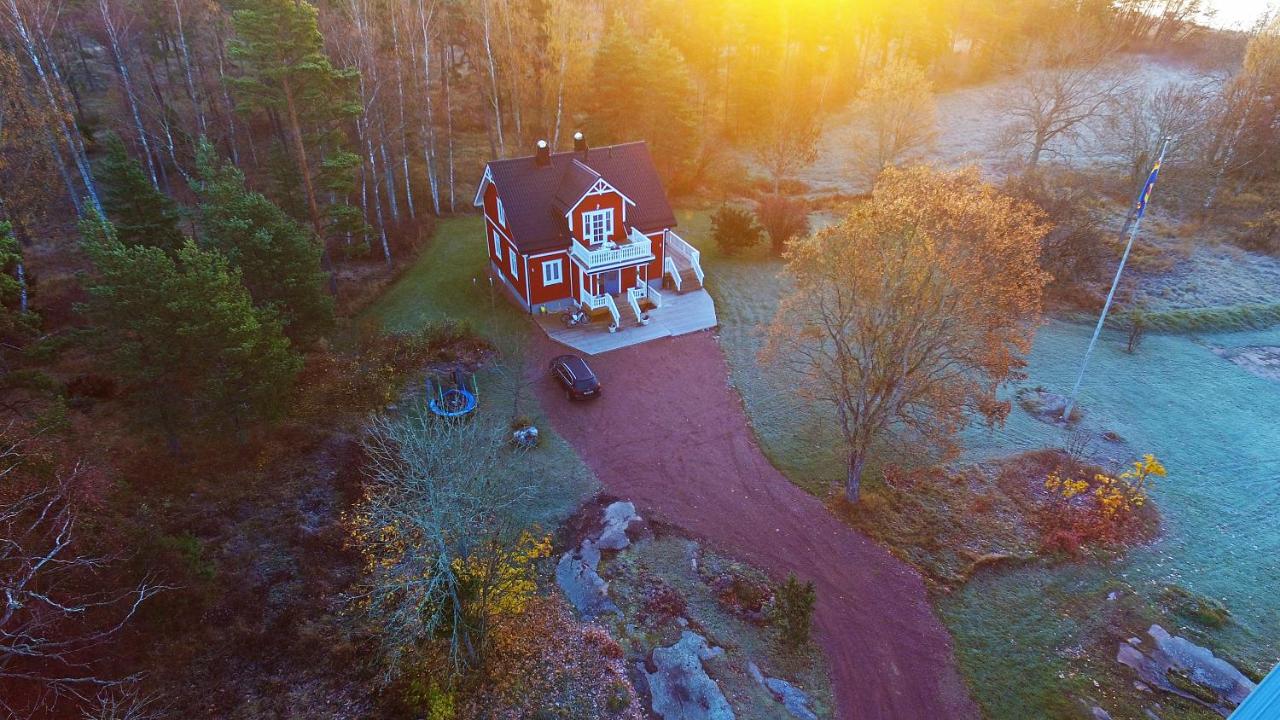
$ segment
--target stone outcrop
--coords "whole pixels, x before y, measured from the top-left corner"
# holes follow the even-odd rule
[[[735,714],[716,682],[708,675],[703,662],[725,656],[723,649],[709,646],[703,637],[689,630],[684,630],[679,641],[669,647],[653,649],[650,663],[654,670],[644,669],[651,695],[653,712],[663,720],[734,720]]]
[[[598,567],[601,557],[601,550],[620,550],[629,546],[630,541],[626,533],[631,524],[640,521],[632,503],[620,501],[608,505],[603,512],[603,527],[597,536],[584,538],[577,549],[565,553],[558,561],[555,572],[557,583],[576,610],[585,618],[590,619],[606,614],[616,614],[620,611],[608,595],[608,583],[598,574]]]
[[[1132,638],[1119,644],[1116,660],[1134,670],[1141,681],[1150,687],[1174,694],[1200,704],[1217,712],[1225,718],[1257,686],[1231,664],[1215,655],[1209,650],[1182,637],[1172,635],[1159,625],[1152,625],[1148,632],[1152,641],[1150,649],[1138,638]]]
[[[753,679],[770,693],[775,701],[781,704],[792,716],[801,720],[818,720],[817,716],[812,709],[812,701],[806,693],[786,680],[766,676],[754,662],[748,662],[748,670]]]

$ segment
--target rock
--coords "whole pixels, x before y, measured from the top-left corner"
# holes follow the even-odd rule
[[[1211,651],[1184,638],[1171,635],[1159,625],[1152,625],[1148,632],[1155,646],[1148,655],[1129,642],[1119,644],[1116,661],[1133,669],[1143,684],[1182,697],[1214,710],[1225,717],[1257,686],[1236,668],[1226,661],[1215,656]]]
[[[618,501],[607,506],[604,511],[604,526],[596,543],[597,547],[608,550],[620,550],[625,548],[631,543],[626,532],[631,523],[640,521],[640,517],[636,514],[634,504],[630,502]]]
[[[528,449],[535,447],[539,444],[539,432],[537,427],[531,425],[512,431],[512,442],[518,447]]]
[[[719,687],[706,673],[702,662],[723,656],[724,652],[721,648],[710,647],[702,636],[685,629],[680,640],[670,647],[654,649],[652,653],[653,672],[645,671],[652,700],[652,711],[663,720],[734,720],[735,715]]]
[[[1112,720],[1112,716],[1106,711],[1100,707],[1096,706],[1093,706],[1090,711],[1094,720]]]
[[[765,676],[754,662],[748,661],[748,672],[755,681],[770,692],[776,702],[780,702],[791,715],[802,720],[818,720],[816,715],[811,708],[812,702],[806,693],[785,680],[778,678],[772,678]]]
[[[608,596],[608,584],[598,573],[596,569],[599,558],[598,551],[587,553],[587,559],[584,559],[584,553],[580,550],[565,553],[557,564],[555,573],[557,583],[567,598],[582,616],[589,619],[608,613],[618,614],[619,610]],[[589,546],[588,540],[583,546]]]

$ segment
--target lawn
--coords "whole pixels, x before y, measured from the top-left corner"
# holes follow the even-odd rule
[[[499,358],[477,374],[480,397],[479,414],[505,423],[524,415],[539,428],[542,442],[536,450],[525,455],[523,460],[530,473],[558,478],[552,485],[561,490],[541,513],[543,522],[553,525],[568,516],[584,500],[598,490],[598,482],[570,445],[552,430],[529,386],[538,369],[528,367],[522,351],[536,330],[532,322],[496,288],[491,291],[487,279],[487,258],[481,217],[469,215],[442,220],[427,248],[380,299],[367,308],[360,319],[375,322],[392,333],[414,333],[446,321],[462,322],[499,349]]]
[[[1123,352],[1124,334],[1108,332],[1093,357],[1081,400],[1090,432],[1115,431],[1128,442],[1099,450],[1103,464],[1123,463],[1142,452],[1155,452],[1170,467],[1170,478],[1156,489],[1154,500],[1164,519],[1164,536],[1153,545],[1114,562],[1031,563],[980,574],[953,594],[937,596],[939,612],[956,638],[958,660],[978,701],[992,718],[1074,717],[1080,708],[1074,698],[1090,695],[1117,718],[1136,718],[1154,698],[1134,692],[1130,678],[1114,662],[1110,635],[1136,621],[1157,621],[1232,658],[1246,671],[1262,671],[1280,658],[1280,602],[1262,589],[1280,582],[1270,561],[1280,542],[1273,520],[1274,498],[1259,499],[1258,488],[1276,478],[1279,386],[1250,375],[1214,354],[1213,347],[1280,346],[1280,331],[1189,337],[1170,335],[1150,336],[1135,356]],[[763,332],[786,285],[778,275],[784,264],[759,247],[737,257],[726,257],[711,242],[707,211],[679,212],[681,233],[702,250],[708,288],[717,302],[721,343],[759,443],[774,464],[798,485],[821,497],[829,497],[843,473],[831,419],[823,408],[800,404],[787,390],[787,379],[759,361]],[[890,488],[881,479],[886,464],[911,466],[910,450],[878,449],[881,464],[870,466],[860,508],[844,517],[926,572],[957,549],[957,537],[974,518],[970,488],[957,488],[938,501],[935,488]],[[1090,327],[1053,320],[1039,329],[1023,386],[1042,384],[1058,392],[1070,387]],[[1066,442],[1060,430],[1035,420],[1016,406],[1006,426],[993,430],[975,426],[962,435],[968,449],[961,462],[984,462]],[[1160,599],[1174,585],[1226,604],[1233,617],[1223,628],[1200,627],[1170,611]],[[1161,696],[1170,717],[1202,716]]]

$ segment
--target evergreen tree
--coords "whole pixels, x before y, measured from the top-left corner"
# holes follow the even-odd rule
[[[6,221],[0,221],[0,338],[6,339],[29,335],[36,326],[37,319],[34,314],[25,310],[24,295],[27,291],[25,277],[22,271],[23,259],[20,246],[13,233],[11,224]]]
[[[134,392],[141,419],[176,437],[179,430],[196,426],[237,427],[246,420],[276,417],[301,365],[272,310],[255,308],[238,275],[218,252],[199,248],[189,240],[172,256],[153,246],[126,246],[117,237],[111,224],[92,211],[81,224],[85,248],[96,270],[87,288],[89,299],[81,308],[109,351],[104,356],[111,372],[121,378]]]
[[[236,36],[229,46],[229,53],[240,65],[243,75],[232,81],[247,109],[259,108],[280,115],[287,130],[291,153],[301,179],[309,216],[316,234],[324,239],[325,230],[310,153],[321,147],[338,152],[344,142],[339,122],[361,114],[363,110],[355,98],[355,86],[359,76],[354,69],[334,67],[325,54],[322,34],[318,28],[316,7],[304,0],[242,0],[232,15]]]
[[[320,266],[321,250],[312,233],[261,194],[246,188],[243,173],[232,164],[220,160],[212,146],[206,141],[201,143],[197,155],[198,192],[200,196],[205,244],[223,253],[232,265],[238,268],[255,303],[278,312],[290,337],[301,343],[309,343],[328,330],[333,322],[333,302],[324,290],[324,274]]]
[[[698,141],[694,103],[696,94],[682,55],[665,37],[657,33],[643,43],[636,42],[634,33],[621,18],[615,17],[597,51],[593,68],[592,100],[590,115],[594,135],[615,142],[643,139],[649,142],[659,169],[670,178],[688,160]]]
[[[168,196],[154,187],[139,162],[129,156],[121,139],[112,133],[106,140],[107,155],[98,166],[97,177],[101,185],[103,209],[115,229],[118,238],[124,245],[155,247],[174,255],[184,244],[187,238],[180,229],[181,213],[176,203]]]

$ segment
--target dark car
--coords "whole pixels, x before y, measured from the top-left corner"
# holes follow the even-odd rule
[[[565,388],[566,394],[569,400],[594,398],[599,396],[601,392],[601,386],[595,374],[580,356],[566,354],[554,358],[550,364],[550,370],[553,376]]]

